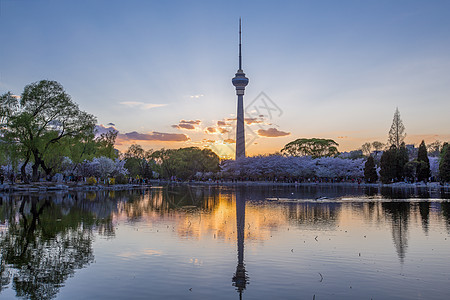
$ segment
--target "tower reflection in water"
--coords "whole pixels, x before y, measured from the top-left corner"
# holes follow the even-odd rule
[[[244,248],[245,226],[245,195],[243,190],[238,189],[235,195],[236,199],[236,212],[237,234],[238,265],[237,263],[236,271],[232,279],[233,283],[233,286],[235,286],[237,291],[239,294],[239,298],[242,299],[242,294],[246,287],[249,282],[249,278],[245,269],[244,258]]]

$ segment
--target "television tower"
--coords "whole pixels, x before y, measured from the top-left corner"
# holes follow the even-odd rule
[[[239,19],[239,68],[237,72],[232,80],[232,84],[236,87],[236,93],[238,97],[237,109],[236,142],[236,152],[235,159],[245,157],[245,141],[244,120],[243,97],[244,96],[245,88],[248,84],[249,80],[245,75],[242,69],[241,39],[241,19]]]

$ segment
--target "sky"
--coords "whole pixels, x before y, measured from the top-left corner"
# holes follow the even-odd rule
[[[191,147],[208,147],[223,157],[233,157],[237,97],[231,82],[238,68],[238,23],[241,16],[243,29],[243,69],[249,79],[245,97],[247,155],[267,154],[279,151],[287,143],[298,138],[326,138],[338,141],[340,151],[354,150],[366,142],[378,141],[386,142],[394,113],[398,106],[407,133],[406,144],[450,140],[450,17],[450,1],[152,1],[133,1],[0,0],[0,93],[10,92],[20,95],[26,85],[44,79],[58,81],[81,109],[97,116],[99,130],[118,129],[117,148],[124,152],[133,142],[147,149]]]

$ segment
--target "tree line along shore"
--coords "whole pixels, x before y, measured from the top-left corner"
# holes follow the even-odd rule
[[[103,133],[96,132],[96,117],[79,109],[77,105],[58,82],[43,80],[26,86],[20,97],[9,92],[0,96],[0,185],[9,187],[22,184],[33,186],[60,186],[94,188],[118,186],[128,187],[146,185],[152,180],[164,180],[174,182],[207,182],[211,183],[262,182],[294,184],[334,183],[371,184],[410,184],[436,182],[444,185],[450,182],[450,154],[448,143],[435,142],[427,146],[423,140],[418,149],[405,144],[405,129],[397,107],[386,144],[377,141],[363,144],[360,149],[346,153],[340,153],[336,142],[330,139],[314,138],[299,138],[287,144],[277,153],[243,158],[222,160],[211,149],[192,147],[175,149],[145,150],[139,145],[133,144],[122,154],[114,146],[118,132],[113,130]]]

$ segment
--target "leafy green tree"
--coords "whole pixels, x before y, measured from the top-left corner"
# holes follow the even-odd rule
[[[427,150],[426,146],[424,141],[422,141],[419,147],[417,160],[420,164],[418,166],[417,173],[417,177],[418,181],[427,181],[428,179],[431,175],[430,167]]]
[[[175,176],[180,179],[189,180],[195,176],[197,172],[215,172],[219,171],[219,165],[220,159],[214,152],[209,149],[200,149],[196,147],[188,147],[190,148],[170,149],[162,149],[154,152],[152,156],[159,167],[159,172],[163,177],[168,178]]]
[[[450,148],[449,146],[446,142],[443,147],[442,154],[441,162],[439,168],[439,175],[442,182],[450,182]]]
[[[113,159],[117,158],[118,154],[115,148],[114,147],[116,138],[117,138],[118,131],[112,131],[112,130],[105,133],[99,134],[101,135],[96,138],[95,139],[96,147],[95,156],[98,157],[107,157]]]
[[[18,102],[17,97],[16,97],[10,92],[8,92],[0,96],[0,133],[1,135],[1,131],[6,129],[9,118],[17,111],[18,107]]]
[[[17,111],[18,107],[18,103],[17,98],[10,91],[0,96],[0,164],[6,164],[12,161],[13,165],[17,165],[17,159],[19,158],[20,150],[21,150],[16,143],[12,143],[4,138],[8,130],[8,124],[12,115]]]
[[[380,172],[381,179],[382,183],[391,183],[396,177],[397,169],[397,165],[396,161],[397,157],[397,148],[393,145],[392,145],[389,150],[384,151],[381,157],[380,164],[381,169]]]
[[[378,174],[377,174],[374,160],[372,156],[369,156],[365,164],[364,171],[364,175],[366,182],[373,183],[375,183],[378,179]]]
[[[8,119],[8,129],[5,135],[5,139],[16,143],[24,149],[25,157],[27,162],[32,154],[33,163],[33,181],[38,180],[38,168],[41,167],[48,176],[52,173],[52,168],[49,163],[48,159],[50,151],[54,153],[61,149],[61,145],[67,145],[71,140],[74,141],[92,134],[96,121],[94,116],[79,109],[77,104],[72,101],[70,97],[64,90],[61,84],[55,81],[43,80],[27,85],[24,89],[19,103],[20,109]]]
[[[131,177],[141,176],[145,178],[152,178],[152,167],[151,169],[152,160],[151,156],[154,150],[145,151],[141,146],[136,144],[132,144],[124,154],[124,159],[126,159],[125,168],[127,168],[130,173]]]
[[[404,141],[405,137],[406,137],[405,128],[401,119],[399,111],[397,106],[394,116],[393,121],[390,129],[388,137],[388,141],[389,145],[395,145],[398,149]]]
[[[315,158],[327,156],[335,156],[339,154],[337,147],[340,145],[331,139],[327,139],[313,138],[309,139],[305,138],[301,138],[291,142],[285,145],[281,152],[282,154],[292,156],[311,156]]]

